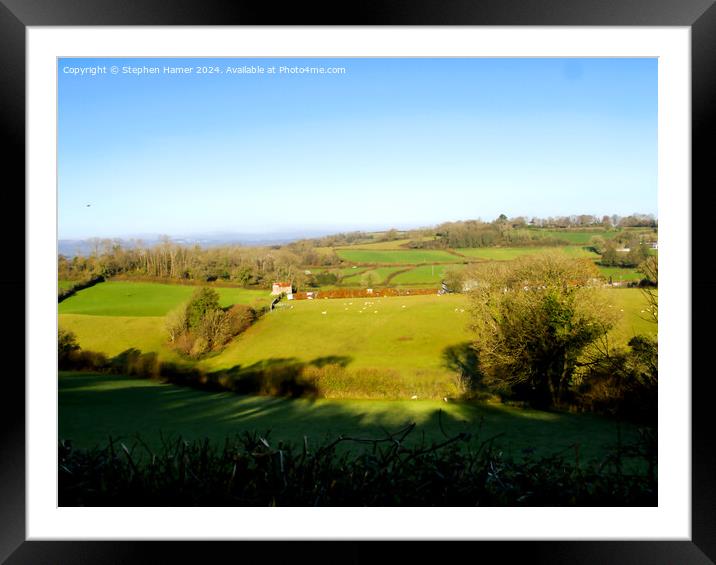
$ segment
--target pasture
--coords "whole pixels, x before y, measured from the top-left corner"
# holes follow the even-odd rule
[[[416,240],[423,241],[431,241],[437,239],[434,237],[429,237],[427,236],[415,239],[398,239],[390,241],[384,241],[361,243],[345,246],[337,246],[336,250],[345,249],[379,250],[405,250],[407,245],[411,242]]]
[[[350,273],[342,278],[341,282],[345,284],[362,286],[366,286],[370,277],[371,281],[371,285],[378,285],[385,284],[392,275],[405,269],[404,267],[378,267],[380,268],[368,269],[357,269],[358,273],[350,274]]]
[[[634,268],[629,268],[606,266],[597,265],[598,268],[601,274],[607,279],[611,277],[613,282],[628,281],[639,281],[645,276]]]
[[[244,431],[254,430],[268,436],[268,441],[275,446],[280,441],[302,445],[306,436],[309,448],[314,449],[325,440],[340,435],[364,438],[385,438],[383,428],[396,432],[410,421],[418,426],[409,439],[415,443],[424,435],[426,442],[445,440],[441,426],[449,436],[465,431],[474,433],[477,441],[501,434],[496,442],[501,448],[519,458],[524,449],[534,450],[540,456],[570,449],[575,442],[580,445],[580,460],[600,459],[617,438],[617,423],[596,416],[543,412],[500,405],[431,401],[315,400],[241,396],[230,393],[205,392],[144,379],[81,373],[62,372],[59,376],[59,437],[71,439],[75,446],[88,448],[100,444],[106,444],[109,437],[130,445],[138,432],[151,448],[159,448],[162,437],[181,437],[188,440],[208,439],[219,443]],[[629,441],[635,437],[635,429],[622,423],[622,441]]]
[[[540,229],[538,230],[528,230],[534,234],[538,234],[544,237],[549,237],[569,242],[570,244],[581,245],[588,244],[592,237],[597,236],[607,239],[613,238],[620,232],[616,230],[578,230]]]
[[[179,361],[178,355],[167,346],[167,336],[164,326],[164,317],[150,316],[107,316],[72,314],[63,314],[59,316],[59,327],[72,331],[83,349],[100,352],[112,357],[130,348],[136,348],[145,353],[152,352],[157,353],[160,359],[166,361]]]
[[[446,366],[445,351],[469,340],[467,302],[462,295],[425,296],[294,301],[270,313],[227,346],[221,353],[204,361],[203,365],[207,370],[230,369],[274,361],[308,363],[323,359],[338,359],[349,371],[370,369],[376,378],[400,380],[402,390],[430,391],[433,398],[455,393],[455,374]]]
[[[431,284],[438,287],[443,279],[446,271],[451,270],[461,270],[465,268],[465,264],[456,264],[454,265],[428,265],[415,267],[407,271],[402,272],[393,277],[390,282],[395,285],[404,285]]]
[[[564,246],[562,247],[495,247],[473,248],[459,248],[454,251],[469,258],[498,261],[509,261],[524,256],[558,250],[571,256],[577,258],[591,258],[595,259],[600,256],[584,248],[576,246]]]
[[[82,291],[60,303],[58,307],[59,314],[79,314],[103,316],[163,316],[190,298],[198,286],[137,282],[110,281],[98,284]],[[215,287],[219,294],[221,305],[226,306],[234,304],[247,304],[257,307],[270,304],[270,292],[265,290],[249,290],[241,288],[227,288]]]
[[[651,319],[647,310],[648,302],[640,289],[616,288],[606,290],[613,301],[613,307],[618,309],[621,318],[610,334],[615,344],[620,345],[626,344],[631,337],[638,334],[657,336],[657,325]]]
[[[392,263],[403,264],[438,263],[443,262],[457,262],[465,260],[443,250],[427,250],[423,249],[407,250],[367,249],[343,248],[336,250],[337,255],[342,259],[349,262],[359,264],[388,264]]]
[[[449,365],[449,353],[469,341],[469,302],[466,295],[425,295],[421,296],[343,299],[322,299],[307,301],[284,301],[281,307],[267,314],[223,350],[199,362],[206,371],[227,370],[276,363],[319,363],[337,361],[346,371],[331,386],[336,396],[355,394],[356,388],[365,390],[370,381],[375,396],[382,397],[413,395],[436,398],[457,393],[456,375]],[[67,301],[71,305],[75,298],[83,298],[81,313],[65,312],[64,302],[60,304],[59,325],[75,333],[82,348],[113,356],[130,348],[157,353],[162,360],[177,360],[177,354],[167,347],[163,316],[148,315],[148,311],[170,311],[193,287],[175,286],[184,293],[170,295],[175,302],[164,301],[157,307],[146,299],[163,293],[166,286],[152,283],[102,283],[82,291]],[[656,326],[649,321],[646,301],[639,289],[606,289],[621,318],[612,332],[616,344],[624,344],[636,333],[656,334]],[[239,289],[220,289],[230,291],[222,299],[252,298],[252,292]],[[136,284],[142,288],[143,310],[135,300],[136,294],[126,289]],[[109,291],[112,301],[105,309],[88,307],[100,303]],[[354,381],[352,386],[342,384],[341,379]],[[129,311],[136,315],[117,315]],[[101,315],[102,310],[114,313]],[[432,267],[417,267],[425,271]]]

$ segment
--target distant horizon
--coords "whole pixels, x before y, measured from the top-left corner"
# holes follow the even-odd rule
[[[563,216],[587,208],[595,216],[637,210],[657,215],[657,59],[651,58],[468,58],[179,59],[61,58],[58,62],[58,230],[60,239],[117,238],[136,233],[176,234],[218,232],[255,234],[303,231],[352,231],[407,226],[428,226],[472,216],[493,219],[503,213],[512,216]],[[288,65],[306,72],[268,72]]]
[[[126,241],[149,239],[158,239],[165,237],[175,240],[186,238],[190,239],[232,237],[236,238],[241,237],[247,238],[247,242],[268,239],[276,242],[282,237],[288,240],[309,239],[335,235],[342,233],[364,232],[368,233],[385,232],[392,229],[400,231],[407,231],[434,228],[444,223],[455,222],[482,221],[488,223],[493,221],[497,218],[488,219],[476,217],[445,220],[426,225],[389,225],[355,227],[317,228],[288,228],[278,231],[257,231],[253,232],[236,230],[216,230],[197,232],[167,233],[158,232],[136,233],[130,233],[115,235],[96,235],[81,237],[59,237],[57,241],[89,241],[95,239],[116,239]],[[597,218],[616,215],[622,218],[634,215],[644,215],[652,213],[633,211],[628,213],[618,214],[614,213],[596,214],[590,214]],[[544,219],[551,218],[579,216],[581,214],[565,214],[563,215],[550,215],[538,218]],[[510,219],[524,217],[529,222],[535,215],[523,216],[504,214]],[[658,224],[658,216],[653,213],[654,217]]]

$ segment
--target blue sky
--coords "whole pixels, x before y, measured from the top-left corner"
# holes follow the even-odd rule
[[[212,232],[265,233],[427,226],[450,220],[526,215],[657,213],[657,59],[408,59],[61,59],[58,64],[58,203],[60,238],[119,237],[141,234],[185,235]],[[123,74],[121,67],[218,66],[221,74]],[[279,74],[281,66],[345,67],[344,74]],[[226,74],[226,66],[276,67],[276,74]],[[68,74],[69,68],[107,67],[107,74]],[[109,70],[114,64],[121,72],[113,76]]]

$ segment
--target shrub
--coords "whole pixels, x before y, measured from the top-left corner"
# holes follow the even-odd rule
[[[204,337],[198,336],[193,339],[191,347],[189,353],[190,356],[195,357],[199,357],[205,353],[209,351],[209,343]]]
[[[255,310],[245,305],[235,305],[225,311],[219,305],[219,294],[213,289],[204,287],[195,291],[188,303],[169,313],[164,321],[170,345],[182,354],[190,357],[197,358],[211,351],[219,349],[231,340],[231,338],[246,330],[257,318],[257,314]]]
[[[240,304],[234,304],[227,312],[227,317],[230,335],[234,336],[238,335],[250,327],[257,319],[257,314],[255,310],[249,306]]]
[[[76,336],[74,333],[59,326],[58,331],[58,355],[60,362],[67,358],[71,352],[75,351],[80,349]]]
[[[218,292],[214,289],[206,287],[202,287],[195,291],[186,307],[186,316],[189,329],[193,330],[199,326],[203,317],[205,316],[207,312],[220,309],[219,300],[220,298]]]

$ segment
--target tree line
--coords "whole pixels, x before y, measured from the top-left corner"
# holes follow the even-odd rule
[[[80,280],[98,276],[128,275],[154,277],[162,279],[210,281],[230,281],[245,286],[269,287],[274,280],[291,280],[300,284],[306,277],[305,266],[312,265],[328,267],[340,264],[340,259],[333,251],[318,253],[311,242],[301,241],[282,246],[264,247],[245,247],[238,245],[229,245],[209,248],[181,245],[164,238],[159,244],[148,247],[136,241],[124,246],[116,240],[97,240],[97,244],[89,256],[58,257],[58,275],[59,279]]]

